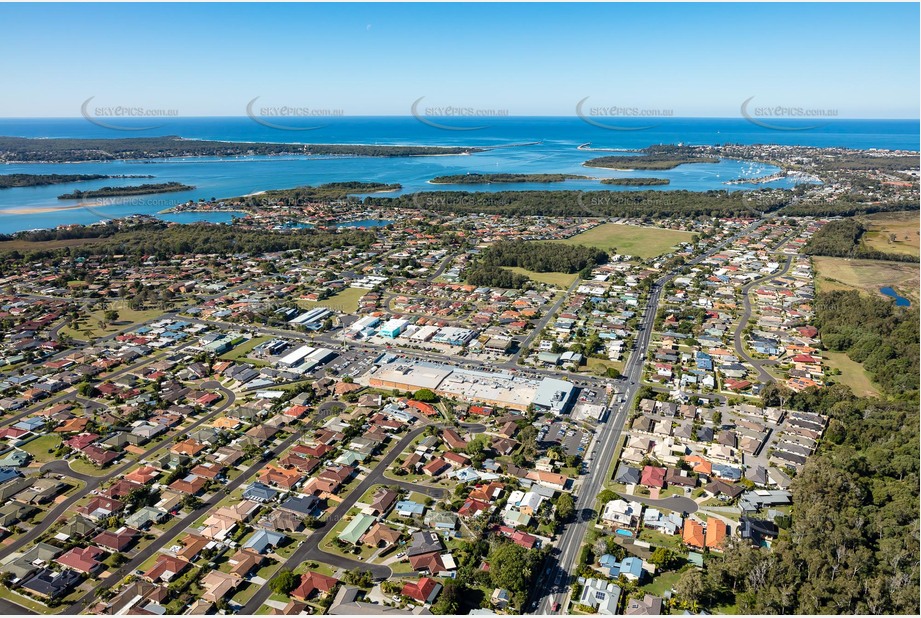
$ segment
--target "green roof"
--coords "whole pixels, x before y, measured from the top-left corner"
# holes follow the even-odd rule
[[[360,539],[376,520],[374,516],[365,514],[361,514],[354,517],[345,528],[338,536],[339,539],[347,543],[357,544]]]

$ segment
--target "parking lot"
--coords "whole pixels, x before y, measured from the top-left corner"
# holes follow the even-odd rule
[[[557,421],[539,428],[537,441],[549,445],[560,445],[567,456],[582,456],[587,448],[591,437],[591,433],[585,432],[574,424],[566,421]]]

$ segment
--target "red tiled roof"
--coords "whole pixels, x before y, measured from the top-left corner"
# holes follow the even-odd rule
[[[428,602],[430,597],[435,591],[439,585],[435,580],[427,577],[423,577],[416,582],[410,582],[405,584],[401,590],[401,594],[423,603]]]
[[[656,487],[661,488],[665,486],[666,469],[652,466],[645,466],[642,471],[641,478],[641,484],[650,487]]]
[[[294,598],[306,600],[316,592],[328,592],[334,588],[339,582],[336,578],[323,575],[314,571],[309,571],[301,575],[301,579],[299,585],[289,594]]]

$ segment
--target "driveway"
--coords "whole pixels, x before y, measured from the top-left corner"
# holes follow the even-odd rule
[[[0,614],[5,615],[35,615],[35,612],[8,600],[0,598]]]
[[[643,504],[657,508],[661,508],[677,512],[690,514],[698,511],[698,505],[693,499],[682,496],[672,496],[662,499],[656,499],[617,492],[626,500],[639,502]]]

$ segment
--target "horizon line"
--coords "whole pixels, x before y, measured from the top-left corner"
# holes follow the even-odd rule
[[[921,117],[888,117],[848,116],[824,117],[776,118],[781,121],[794,121],[813,122],[820,120],[828,123],[845,120],[902,121],[914,121],[921,122]],[[454,120],[488,121],[508,119],[536,119],[547,118],[562,119],[566,118],[581,119],[578,114],[545,114],[541,115],[453,116]],[[620,120],[655,121],[708,119],[719,120],[749,120],[742,116],[714,116],[701,115],[697,116],[628,116],[616,117]],[[163,115],[141,116],[117,116],[119,120],[149,121],[156,120],[176,120],[198,118],[230,118],[253,119],[245,113],[241,115],[189,115],[177,116]],[[378,118],[396,118],[417,119],[413,114],[356,114],[355,115],[299,116],[287,117],[291,119],[308,119],[329,121],[339,119]],[[0,116],[0,120],[75,120],[86,119],[80,115],[74,116]]]

